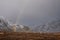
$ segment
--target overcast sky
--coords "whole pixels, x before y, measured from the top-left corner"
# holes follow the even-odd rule
[[[35,25],[40,25],[40,24],[48,22],[52,20],[55,20],[56,18],[60,18],[60,0],[0,0],[0,16],[3,16],[7,19],[13,23],[18,23],[19,24],[32,26]]]

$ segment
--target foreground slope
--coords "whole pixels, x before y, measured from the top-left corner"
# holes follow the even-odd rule
[[[60,40],[60,33],[40,33],[28,32],[9,32],[11,33],[7,32],[0,32],[0,40]]]

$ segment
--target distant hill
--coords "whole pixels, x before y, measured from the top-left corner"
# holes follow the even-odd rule
[[[57,20],[50,22],[37,26],[35,27],[37,28],[32,27],[35,29],[29,28],[29,26],[22,25],[14,24],[9,24],[9,22],[5,19],[3,17],[1,18],[0,16],[0,31],[12,32],[16,31],[14,32],[60,32],[60,20]]]
[[[60,32],[60,20],[54,20],[56,21],[49,22],[45,24],[39,26],[35,26],[37,27],[33,30],[36,32]]]
[[[30,28],[27,26],[15,24],[9,24],[9,23],[4,17],[0,17],[0,31],[10,32],[14,31],[18,32],[25,31],[30,31]]]

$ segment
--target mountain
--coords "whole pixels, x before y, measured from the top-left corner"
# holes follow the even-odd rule
[[[30,28],[27,26],[15,24],[10,24],[4,17],[0,17],[0,31],[10,32],[14,31],[12,32],[17,32],[26,31],[30,31]]]
[[[7,20],[2,17],[0,17],[0,31],[11,32],[60,32],[60,20],[55,20],[41,25],[37,26],[35,27],[37,28],[32,27],[35,29],[29,28],[29,26],[22,25],[14,24],[10,24]],[[31,31],[31,29],[32,29],[32,30]]]
[[[60,20],[54,20],[56,21],[49,22],[45,24],[38,26],[33,30],[36,32],[60,32]]]
[[[9,23],[4,17],[0,17],[0,31],[12,31],[12,29]]]

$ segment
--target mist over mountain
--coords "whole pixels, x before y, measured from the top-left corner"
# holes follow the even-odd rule
[[[23,32],[30,31],[31,31],[29,27],[24,25],[12,24],[8,23],[10,22],[8,21],[3,17],[0,17],[0,31],[9,32],[20,32],[25,31]]]
[[[35,26],[37,27],[33,29],[35,30],[33,31],[38,32],[60,32],[60,20],[56,20],[49,22],[39,26]]]
[[[3,16],[7,19],[12,23],[14,23],[12,24],[16,23],[16,20],[18,24],[24,25],[33,26],[43,24],[50,21],[57,19],[55,18],[60,18],[60,0],[0,0],[0,16]]]
[[[33,31],[35,31],[35,32],[59,32],[60,31],[60,21],[59,20],[60,20],[60,0],[0,0],[0,16],[3,16],[4,18],[8,20],[7,22],[5,22],[6,20],[4,21],[4,19],[3,20],[2,23],[0,22],[0,26],[1,26],[0,29],[2,30],[3,28],[4,30],[12,31],[13,29],[11,29],[13,25],[12,24],[18,24],[18,25],[23,25],[24,26],[24,28],[23,28],[24,30],[28,30],[29,29],[29,30],[32,29]],[[21,28],[20,27],[15,27],[18,29],[17,31],[19,30],[20,31]],[[56,19],[59,19],[59,20],[56,20]],[[8,21],[10,22],[8,23]],[[27,25],[27,27],[25,27]],[[14,25],[17,26],[17,25]],[[55,20],[55,21],[54,21]],[[10,25],[11,24],[11,25]],[[8,26],[7,25],[8,25]],[[39,25],[40,25],[40,26]],[[36,28],[35,28],[36,27]]]
[[[11,32],[60,32],[60,19],[58,19],[48,22],[44,24],[40,24],[40,26],[35,26],[37,27],[31,26],[34,28],[30,28],[30,26],[23,25],[15,24],[10,24],[9,21],[7,21],[4,17],[0,17],[0,31]]]

